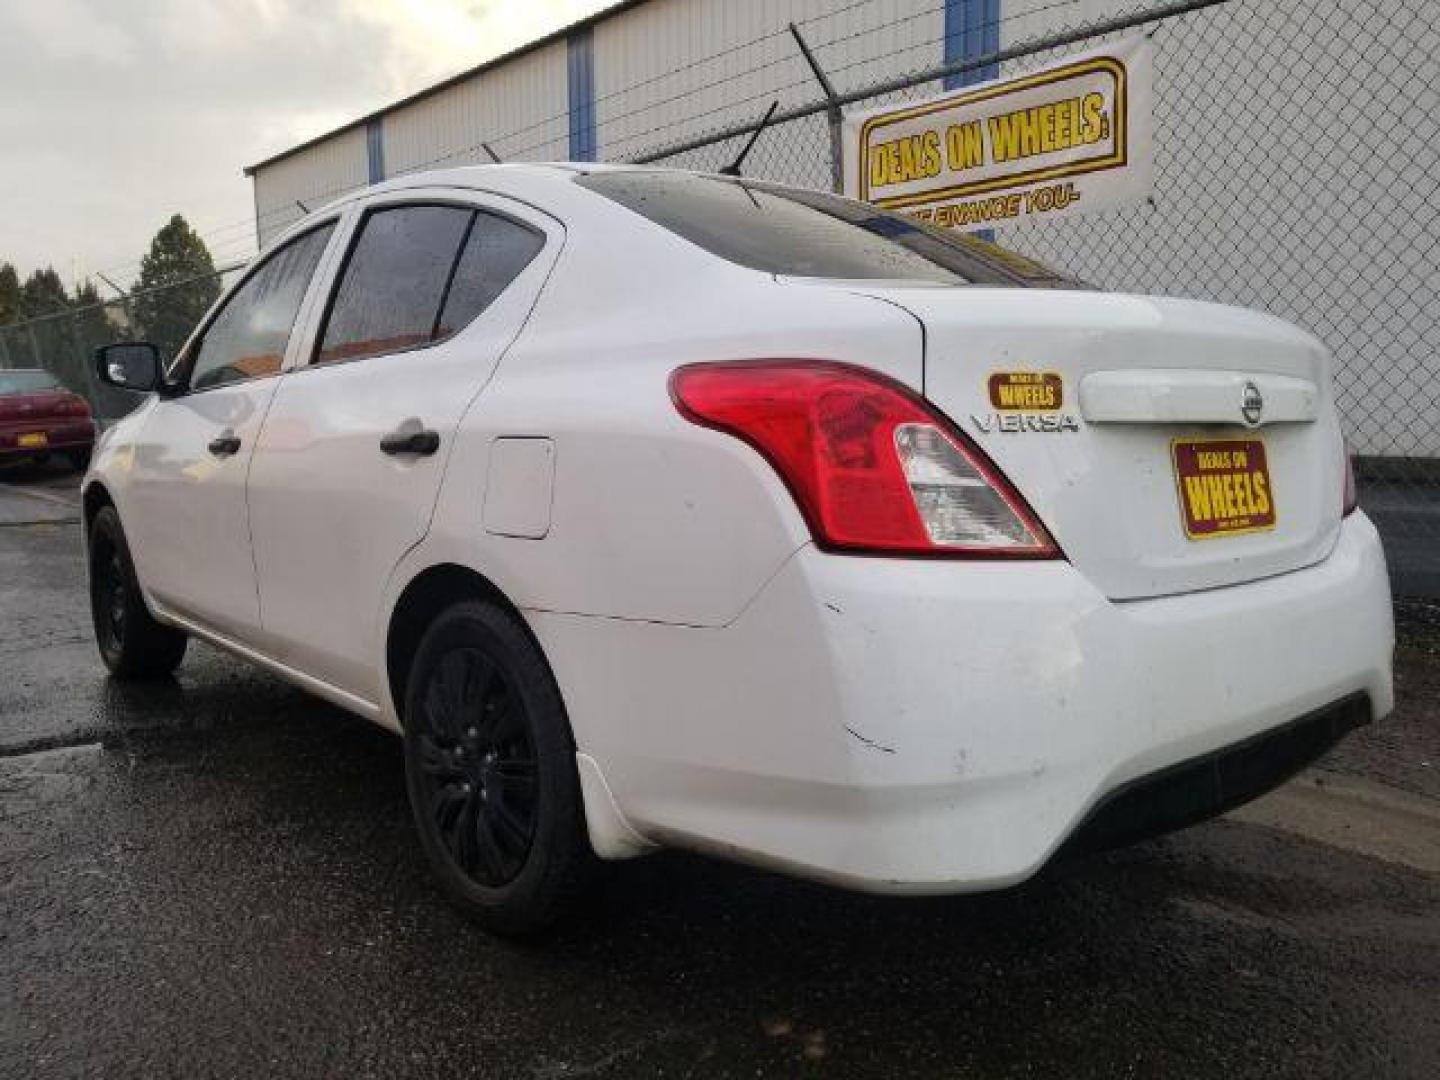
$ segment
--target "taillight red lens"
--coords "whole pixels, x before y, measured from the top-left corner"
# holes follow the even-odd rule
[[[1358,505],[1358,499],[1353,464],[1347,449],[1342,444],[1343,474],[1342,516],[1348,516],[1356,510]]]
[[[80,417],[87,417],[91,415],[91,410],[85,399],[75,394],[68,402],[68,411],[70,415]]]
[[[789,487],[818,544],[829,549],[881,553],[991,557],[1054,558],[1060,554],[1046,530],[989,459],[936,410],[904,386],[874,372],[825,360],[730,361],[690,365],[674,371],[669,385],[678,409],[687,419],[745,440],[767,459]]]

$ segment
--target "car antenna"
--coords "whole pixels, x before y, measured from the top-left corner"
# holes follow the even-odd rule
[[[731,164],[719,170],[719,174],[738,178],[741,177],[741,166],[761,134],[766,128],[779,105],[779,100],[775,99],[753,132],[750,138]]]

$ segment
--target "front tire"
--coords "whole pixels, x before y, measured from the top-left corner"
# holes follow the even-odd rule
[[[425,633],[411,669],[405,700],[405,749],[407,786],[421,845],[449,900],[489,931],[506,937],[531,934],[551,926],[585,886],[595,860],[586,836],[573,739],[558,688],[540,649],[515,617],[494,604],[464,601],[443,612]]]
[[[95,636],[102,659],[115,678],[125,680],[157,679],[169,676],[184,658],[188,638],[183,632],[155,621],[146,607],[118,515],[113,507],[107,506],[98,511],[89,533],[90,599]]]

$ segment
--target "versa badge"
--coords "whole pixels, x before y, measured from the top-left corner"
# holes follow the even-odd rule
[[[995,412],[987,414],[972,414],[972,420],[982,433],[997,431],[1005,433],[1079,431],[1079,422],[1075,416],[1061,412],[1064,401],[1063,378],[1058,372],[1010,371],[992,373],[987,380],[988,399]]]

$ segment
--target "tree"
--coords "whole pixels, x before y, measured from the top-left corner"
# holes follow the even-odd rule
[[[180,215],[176,214],[155,234],[148,254],[142,259],[140,275],[134,287],[135,295],[131,310],[141,335],[172,356],[220,293],[220,284],[211,255],[203,241]]]
[[[65,311],[70,307],[70,301],[63,283],[54,269],[48,266],[43,269],[37,269],[26,279],[21,289],[21,308],[23,319],[32,319]]]
[[[100,294],[94,284],[88,279],[75,288],[73,306],[76,310],[75,319],[77,335],[87,356],[96,346],[114,341],[117,335],[110,322]]]
[[[21,287],[18,275],[13,265],[7,262],[0,265],[0,326],[20,321],[22,312],[22,300]]]

